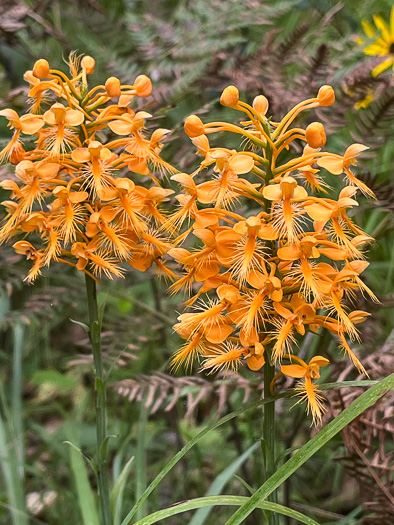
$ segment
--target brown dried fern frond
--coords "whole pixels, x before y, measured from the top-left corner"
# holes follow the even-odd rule
[[[234,372],[220,373],[214,381],[210,381],[204,378],[188,376],[182,377],[175,377],[162,373],[156,373],[152,375],[139,375],[132,379],[127,379],[110,384],[111,388],[121,396],[132,402],[144,403],[145,407],[151,415],[161,409],[168,413],[179,402],[185,403],[185,419],[190,420],[194,419],[198,408],[203,405],[211,411],[215,410],[218,418],[223,413],[228,399],[235,390],[244,392],[242,402],[246,403],[257,389],[257,383],[249,380]]]

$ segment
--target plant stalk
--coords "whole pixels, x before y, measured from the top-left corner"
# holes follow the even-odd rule
[[[274,474],[275,470],[275,403],[274,401],[263,406],[263,437],[262,446],[265,468],[265,478],[268,479]],[[270,390],[270,386],[275,374],[275,366],[271,362],[271,349],[266,347],[267,358],[264,368],[264,400],[272,397]],[[269,514],[269,525],[277,525],[277,515],[271,512]],[[277,504],[277,492],[274,491],[268,496],[267,500]]]
[[[265,469],[266,480],[270,478],[274,473],[275,469],[275,402],[264,405],[263,411],[263,436],[262,447]],[[272,362],[272,345],[265,348],[266,356],[266,361],[263,368],[264,372],[264,400],[272,397],[270,389],[271,383],[275,375],[275,366]],[[268,185],[273,176],[271,161],[272,163],[273,151],[271,146],[268,142],[265,150],[268,163],[266,170],[266,184]],[[277,525],[278,521],[278,517],[275,513],[269,512],[267,514],[269,525]],[[273,491],[267,499],[272,502],[277,503],[277,492]],[[265,208],[267,213],[271,213],[271,202],[265,199]],[[264,128],[270,138],[270,129],[268,124]],[[271,244],[271,251],[273,251],[273,245]]]
[[[94,363],[95,381],[95,398],[96,420],[97,450],[98,484],[102,515],[103,525],[112,525],[112,518],[110,502],[107,463],[106,444],[106,395],[101,346],[101,321],[99,317],[99,312],[97,298],[96,281],[85,273],[85,279],[89,318],[90,338],[92,349]]]

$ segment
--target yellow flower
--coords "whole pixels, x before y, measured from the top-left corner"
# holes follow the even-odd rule
[[[364,53],[368,55],[386,57],[386,59],[373,69],[372,76],[376,77],[391,66],[394,66],[394,5],[391,10],[390,21],[389,27],[380,15],[375,15],[373,17],[375,26],[380,35],[376,37],[376,31],[368,21],[363,21],[362,25],[365,33],[369,39],[376,39],[364,49]]]

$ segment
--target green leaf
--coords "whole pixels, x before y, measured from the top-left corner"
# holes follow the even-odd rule
[[[77,446],[70,442],[67,443],[70,444],[70,463],[76,488],[76,492],[78,496],[78,500],[83,522],[84,525],[95,525],[100,523],[93,492],[90,485],[86,465],[82,456],[82,453]],[[66,434],[70,439],[75,437],[75,431],[71,423],[66,424]]]
[[[90,330],[89,326],[85,323],[75,320],[71,318],[69,318],[70,321],[75,324],[81,326],[88,334],[90,331]]]
[[[297,452],[280,468],[242,505],[226,523],[226,525],[238,525],[244,522],[247,516],[256,508],[275,490],[313,455],[318,450],[347,425],[389,391],[394,387],[394,374],[392,374],[365,392]]]
[[[239,457],[234,461],[222,472],[215,478],[205,495],[206,496],[215,496],[221,494],[221,493],[225,486],[241,466],[256,449],[260,447],[260,443],[258,441],[248,449]],[[206,507],[204,508],[200,508],[195,514],[189,524],[190,525],[201,525],[205,522],[213,507]]]
[[[137,446],[136,453],[135,483],[136,500],[139,500],[146,489],[147,483],[147,473],[146,475],[147,468],[146,431],[148,416],[148,410],[145,408],[144,403],[141,403],[138,424]],[[141,518],[145,513],[145,506],[143,503],[137,512],[137,519]]]
[[[99,448],[99,456],[101,460],[105,460],[107,455],[107,449],[109,440],[112,438],[116,439],[118,437],[115,435],[107,435],[101,444]]]
[[[75,449],[81,456],[89,465],[92,469],[92,470],[95,474],[97,477],[97,469],[93,461],[78,447],[73,443],[71,441],[65,440],[67,441],[63,441],[63,444],[66,444]]]
[[[64,392],[71,391],[77,387],[77,383],[76,379],[58,372],[57,370],[37,370],[33,375],[31,379],[32,383],[39,386],[46,384],[48,384]]]
[[[166,509],[154,513],[136,522],[134,525],[151,525],[169,517],[188,511],[199,508],[208,507],[216,505],[225,506],[229,506],[234,505],[239,506],[247,502],[249,498],[227,495],[222,496],[214,496],[198,498],[184,502],[177,503]],[[258,504],[258,508],[291,517],[307,525],[319,525],[317,522],[299,512],[284,506],[271,502],[262,502]]]
[[[119,525],[121,522],[121,513],[123,500],[123,496],[128,476],[129,475],[134,458],[133,455],[125,465],[122,470],[112,489],[110,499],[114,517],[114,525]]]

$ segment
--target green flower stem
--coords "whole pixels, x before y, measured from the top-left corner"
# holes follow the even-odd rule
[[[275,472],[275,403],[274,401],[263,406],[263,439],[261,443],[265,467],[265,479],[269,479]],[[270,348],[266,348],[266,362],[264,366],[264,399],[272,398],[270,390],[270,386],[275,374],[275,366],[271,362],[271,354],[272,350]],[[273,513],[269,512],[269,525],[277,525],[277,516]],[[277,503],[277,492],[273,491],[268,497],[267,500],[274,503]]]
[[[96,418],[97,446],[98,486],[102,512],[103,525],[112,525],[112,519],[110,503],[107,465],[106,442],[106,395],[101,346],[101,322],[98,309],[96,283],[93,278],[85,273],[85,278],[89,317],[90,339],[93,353],[95,376],[95,396]]]

